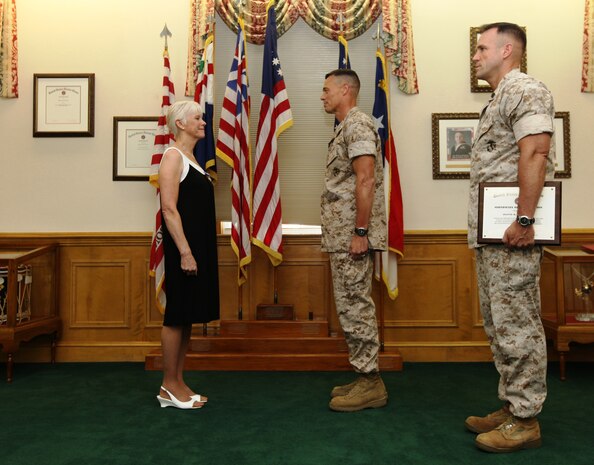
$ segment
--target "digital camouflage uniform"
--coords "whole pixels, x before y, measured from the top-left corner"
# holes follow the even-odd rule
[[[475,248],[480,304],[486,333],[489,339],[496,367],[500,375],[498,394],[500,399],[510,403],[510,410],[513,415],[523,418],[533,417],[541,411],[546,395],[546,366],[547,360],[545,334],[540,317],[540,299],[539,284],[542,247],[538,245],[528,249],[510,249],[503,245],[478,246],[477,237],[479,182],[518,182],[519,149],[517,143],[525,136],[544,133],[554,133],[554,108],[552,96],[544,84],[514,69],[504,77],[481,113],[473,144],[471,159],[468,241],[471,248]],[[554,140],[552,137],[546,170],[546,179],[554,179]]]
[[[356,225],[355,181],[356,177],[352,167],[352,159],[362,155],[375,155],[375,193],[368,228],[369,248],[373,250],[385,250],[387,232],[384,200],[383,171],[380,140],[371,118],[354,106],[345,118],[335,129],[333,138],[330,142],[326,167],[325,186],[321,201],[322,250],[329,252],[336,309],[349,349],[349,360],[355,371],[361,373],[378,372],[379,338],[374,303],[371,297],[373,258],[371,253],[360,259],[355,260],[349,256],[349,249]]]

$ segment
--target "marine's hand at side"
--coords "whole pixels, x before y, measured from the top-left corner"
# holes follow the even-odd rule
[[[350,255],[354,259],[361,259],[365,257],[369,252],[369,247],[368,238],[365,236],[361,237],[361,236],[354,235],[352,238],[349,250]]]
[[[513,222],[506,230],[503,237],[503,242],[507,247],[514,248],[524,248],[534,246],[534,228],[532,225],[527,227],[522,226],[516,222]]]

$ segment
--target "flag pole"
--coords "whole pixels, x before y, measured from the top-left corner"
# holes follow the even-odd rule
[[[166,22],[162,31],[160,34],[160,37],[164,37],[164,47],[167,52],[168,50],[168,37],[170,37],[173,35],[172,34],[167,27],[167,26]]]
[[[380,299],[378,311],[379,315],[379,321],[378,323],[380,347],[380,351],[384,353],[385,347],[385,324],[384,301],[384,295],[385,293],[383,279],[383,252],[377,253],[375,258],[378,259],[379,257],[379,271],[380,293]],[[377,44],[377,52],[381,52],[380,38],[381,40],[380,26],[378,21],[376,33],[372,36],[372,40],[376,40]]]
[[[166,305],[164,252],[162,238],[162,219],[160,201],[159,174],[158,170],[163,154],[173,137],[166,127],[166,111],[170,104],[175,100],[174,87],[170,79],[170,68],[167,39],[172,36],[166,24],[159,36],[164,38],[163,62],[164,66],[163,89],[161,104],[161,109],[154,141],[154,150],[151,159],[151,170],[148,181],[156,188],[156,200],[157,206],[155,218],[155,227],[151,242],[149,269],[149,274],[155,278],[156,305],[160,313],[164,314]]]
[[[206,23],[207,27],[205,32],[202,36],[202,40],[207,40],[211,35],[214,41],[214,15],[211,13],[206,15]],[[203,322],[202,327],[202,333],[203,337],[208,336],[208,324]],[[207,162],[205,161],[204,169],[208,172],[211,171],[206,167]],[[213,185],[216,181],[216,175],[213,175]],[[197,57],[197,62],[201,61],[203,57]],[[205,92],[207,89],[201,88],[201,92]],[[203,106],[202,111],[204,112],[207,110]],[[194,96],[196,101],[196,90]],[[213,60],[214,58],[214,49],[213,51]],[[203,66],[207,66],[206,62]],[[216,172],[216,164],[215,166],[215,174]],[[213,50],[214,48],[214,42],[213,43]],[[208,72],[203,70],[204,73]],[[198,76],[200,78],[200,72]],[[197,149],[195,147],[194,151]],[[197,157],[198,161],[200,159]],[[205,157],[206,159],[209,157]]]
[[[273,266],[271,285],[274,303],[278,304],[278,284],[280,277],[277,268],[282,261],[282,215],[280,185],[278,173],[279,157],[278,136],[294,124],[277,48],[276,13],[273,0],[267,3],[266,31],[263,50],[261,99],[254,161],[252,199],[253,222],[252,231],[252,243],[266,252]]]
[[[208,14],[206,18],[208,27],[208,30],[207,35],[214,35],[215,33],[215,23],[216,25],[214,10],[213,12]]]
[[[384,335],[385,331],[384,297],[385,292],[384,287],[383,281],[380,274],[380,279],[379,283],[380,289],[379,315],[379,333],[380,351],[384,353],[385,347],[384,343],[385,339]],[[380,271],[382,268],[382,255],[380,251],[379,255],[380,259]]]
[[[203,323],[202,327],[203,337],[206,337],[208,334],[208,328],[207,323]],[[206,35],[207,38],[208,36],[208,34],[212,33],[211,26],[210,22],[211,18],[209,15],[207,18],[207,22],[209,26],[209,30]],[[205,110],[203,109],[202,109],[203,111]]]
[[[207,16],[207,20],[209,27],[209,29],[208,34],[212,35],[213,39],[213,67],[214,65],[214,59],[216,55],[215,52],[214,38],[215,34],[215,20],[214,11],[209,15]],[[208,330],[206,322],[203,327],[203,335],[206,336],[208,335]],[[214,100],[213,102],[213,107],[214,105]]]
[[[379,23],[378,21],[377,28],[376,38],[377,44],[377,51],[380,51],[380,28]]]
[[[240,283],[238,291],[238,319],[243,321],[243,309],[242,305],[243,301],[243,283]],[[244,13],[243,8],[245,5],[244,0],[237,0],[236,4],[237,10],[238,22],[244,19]],[[245,264],[246,271],[249,264]],[[251,176],[251,172],[247,174]],[[242,270],[239,270],[240,275]],[[251,217],[250,220],[251,222]]]
[[[243,318],[242,299],[242,292],[243,286],[241,285],[239,285],[238,294],[238,320],[242,320]]]
[[[277,266],[273,266],[273,303],[276,304],[278,303],[278,296],[277,277]]]
[[[273,303],[276,304],[278,303],[278,297],[277,276],[277,266],[273,264]],[[268,24],[268,12],[269,8],[274,8],[275,6],[275,1],[271,0],[272,5],[269,7],[267,7],[266,20]],[[281,230],[282,228],[282,223],[281,225]]]

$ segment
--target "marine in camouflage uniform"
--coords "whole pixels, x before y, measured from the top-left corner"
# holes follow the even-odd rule
[[[363,258],[355,259],[349,254],[349,249],[356,225],[356,200],[355,195],[356,177],[352,164],[354,158],[365,155],[373,155],[375,159],[374,169],[375,191],[368,227],[368,240],[369,250],[385,250],[387,238],[386,216],[384,201],[383,169],[381,154],[381,143],[371,118],[357,107],[353,107],[335,129],[334,136],[330,143],[326,165],[325,186],[321,200],[322,250],[329,252],[336,308],[349,350],[349,360],[355,371],[361,373],[379,372],[378,361],[379,343],[378,330],[374,303],[371,296],[373,265],[373,253],[367,253]]]
[[[479,246],[477,239],[479,182],[517,182],[520,156],[518,141],[529,135],[548,133],[552,134],[554,129],[554,108],[552,96],[544,84],[514,69],[504,76],[481,114],[473,144],[471,159],[468,243],[476,252],[476,263],[481,311],[496,367],[500,375],[498,394],[500,399],[507,403],[509,411],[518,418],[532,418],[540,412],[546,396],[546,366],[547,360],[545,336],[540,316],[540,301],[539,284],[542,247],[514,248],[503,245]],[[546,178],[550,180],[554,178],[554,140],[552,136],[546,165]]]

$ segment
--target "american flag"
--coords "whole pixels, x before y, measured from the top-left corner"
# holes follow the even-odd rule
[[[157,188],[156,196],[157,202],[157,211],[155,221],[155,229],[152,238],[150,256],[150,275],[155,277],[156,304],[160,312],[164,312],[166,305],[165,280],[164,255],[162,240],[162,218],[160,206],[160,194],[158,178],[159,167],[164,151],[174,139],[167,126],[166,117],[169,106],[175,102],[175,95],[174,86],[170,79],[171,72],[167,45],[163,54],[164,60],[163,93],[161,107],[161,112],[158,121],[154,144],[154,151],[151,162],[151,173],[148,181]]]
[[[216,145],[216,152],[219,157],[232,168],[231,195],[232,199],[231,245],[238,258],[238,283],[240,287],[247,279],[247,266],[251,260],[251,159],[249,137],[249,121],[250,107],[249,88],[247,72],[247,61],[245,51],[245,34],[243,20],[239,19],[235,52],[229,75],[222,106],[218,138]]]
[[[282,132],[293,124],[292,115],[277,49],[276,24],[275,7],[269,4],[263,57],[262,92],[262,98],[257,135],[257,142],[255,160],[253,205],[254,212],[253,235],[253,242],[267,253],[274,267],[282,262],[282,221],[278,161],[277,138]]]
[[[395,146],[389,119],[389,89],[386,74],[385,60],[379,49],[376,53],[376,80],[375,99],[372,113],[382,144],[384,175],[385,200],[388,226],[388,250],[382,253],[382,266],[381,275],[388,291],[390,298],[395,299],[398,294],[397,259],[398,255],[402,256],[404,247],[403,220],[403,206]]]
[[[203,110],[203,118],[206,123],[205,132],[205,138],[198,141],[194,148],[194,156],[201,167],[208,172],[212,179],[216,180],[217,176],[217,172],[215,152],[215,145],[213,125],[214,107],[214,37],[211,33],[206,40],[203,56],[199,63],[199,74],[194,97],[194,100],[200,104]]]

